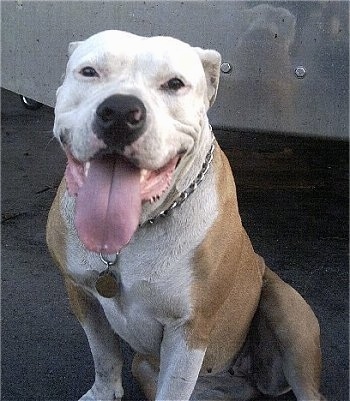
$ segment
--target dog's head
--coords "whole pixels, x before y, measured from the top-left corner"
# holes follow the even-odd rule
[[[69,193],[77,198],[77,214],[76,225],[81,239],[89,249],[109,253],[116,252],[126,242],[139,222],[142,204],[146,202],[160,202],[174,181],[175,172],[188,163],[191,156],[209,134],[206,112],[215,100],[219,80],[220,56],[216,51],[196,48],[170,37],[153,37],[147,38],[120,31],[106,31],[97,34],[82,42],[71,43],[69,47],[70,55],[63,84],[57,91],[54,133],[63,146],[68,158],[66,177]],[[127,219],[129,228],[112,222]],[[98,227],[109,224],[108,233]],[[120,237],[117,241],[114,233],[117,229]]]

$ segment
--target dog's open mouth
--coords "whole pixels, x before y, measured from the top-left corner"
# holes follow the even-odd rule
[[[75,223],[80,240],[91,251],[109,254],[119,252],[121,248],[127,244],[138,227],[142,203],[148,201],[152,202],[159,198],[169,187],[173,173],[179,160],[179,156],[174,157],[158,170],[152,171],[138,168],[121,156],[109,156],[99,159],[93,159],[85,163],[78,162],[67,150],[68,162],[65,175],[69,194],[77,197],[76,206]]]

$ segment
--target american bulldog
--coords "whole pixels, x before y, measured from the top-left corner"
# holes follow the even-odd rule
[[[170,37],[142,37],[119,31],[103,31],[81,42],[71,43],[65,78],[57,93],[54,133],[66,153],[68,161],[65,174],[49,214],[47,229],[48,246],[63,275],[72,307],[87,336],[95,366],[95,382],[80,401],[120,400],[123,395],[121,373],[123,363],[118,338],[124,339],[136,351],[132,369],[149,400],[251,399],[260,395],[276,396],[292,389],[298,400],[314,401],[323,399],[319,392],[321,361],[318,321],[311,309],[301,296],[267,267],[261,257],[256,254],[242,225],[238,209],[234,181],[229,164],[214,137],[206,115],[214,101],[218,88],[221,56],[217,51],[196,48]]]

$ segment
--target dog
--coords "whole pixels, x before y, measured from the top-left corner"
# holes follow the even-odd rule
[[[87,336],[95,365],[95,383],[79,401],[119,400],[124,396],[121,378],[122,358],[118,343],[121,337],[135,350],[132,371],[149,400],[251,399],[260,395],[277,396],[292,389],[299,401],[324,400],[319,391],[321,364],[319,323],[306,301],[266,266],[263,259],[255,253],[240,220],[233,176],[228,162],[214,137],[206,114],[216,97],[219,81],[221,57],[218,51],[194,47],[171,37],[143,37],[120,31],[109,30],[95,34],[86,40],[69,44],[69,58],[63,83],[58,89],[55,110],[54,134],[67,155],[67,167],[49,214],[47,226],[47,241],[50,252],[62,272],[72,308]]]

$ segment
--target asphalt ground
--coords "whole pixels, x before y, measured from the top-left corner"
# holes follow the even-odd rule
[[[53,110],[45,106],[36,111],[26,110],[21,104],[18,96],[3,89],[1,97],[2,107],[2,378],[1,400],[6,401],[75,401],[89,389],[94,379],[92,358],[83,332],[70,310],[60,274],[53,264],[45,245],[45,224],[50,205],[65,168],[65,158],[58,145],[52,138]],[[279,275],[297,289],[311,305],[319,319],[322,333],[323,365],[322,390],[329,401],[348,401],[348,143],[339,141],[260,134],[215,131],[220,143],[230,159],[235,175],[242,219],[256,250]],[[124,371],[125,400],[139,400],[143,398],[130,374],[131,351],[123,344],[127,361]],[[289,394],[277,400],[296,400]]]

